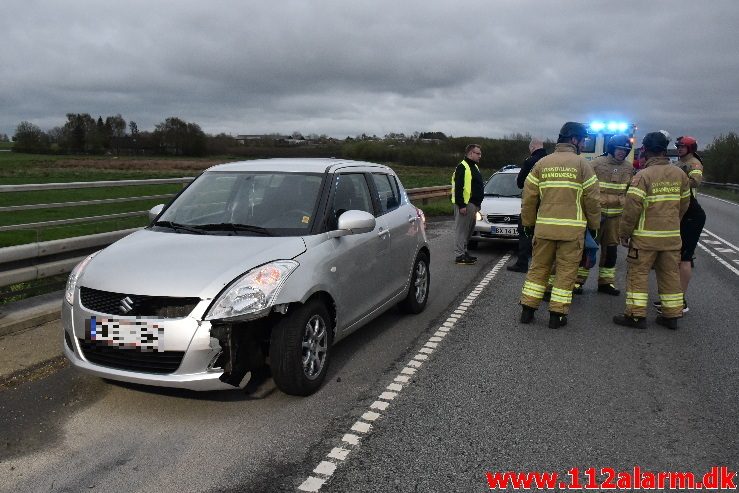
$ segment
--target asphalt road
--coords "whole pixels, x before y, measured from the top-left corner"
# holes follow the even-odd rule
[[[428,232],[432,250],[431,267],[432,283],[427,310],[418,316],[406,316],[394,309],[338,344],[325,386],[309,398],[296,398],[274,391],[256,399],[238,391],[202,393],[151,388],[111,383],[65,368],[43,379],[0,392],[0,491],[78,491],[85,490],[126,491],[290,491],[327,436],[331,438],[375,388],[379,381],[438,321],[483,270],[508,252],[508,244],[485,250],[476,266],[457,266],[453,262],[451,221],[428,223]]]
[[[112,384],[65,368],[44,379],[0,392],[0,491],[296,491],[486,491],[485,471],[565,471],[573,467],[604,467],[703,472],[713,465],[739,466],[739,369],[739,335],[736,328],[739,275],[730,269],[738,258],[737,206],[706,198],[701,200],[708,214],[707,233],[701,244],[689,297],[691,310],[676,333],[655,325],[651,317],[648,331],[635,331],[612,325],[611,316],[623,310],[623,299],[594,293],[595,278],[589,279],[585,294],[576,298],[568,327],[555,332],[546,328],[546,311],[539,310],[534,326],[518,325],[518,298],[524,275],[501,269],[506,245],[482,245],[476,266],[455,266],[451,261],[451,222],[431,222],[429,228],[432,250],[432,288],[427,312],[411,318],[393,310],[338,345],[326,385],[312,397],[296,398],[274,391],[256,399],[239,392],[197,393]],[[625,273],[622,249],[618,276],[622,286]]]

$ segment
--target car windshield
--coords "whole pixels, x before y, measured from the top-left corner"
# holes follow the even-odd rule
[[[484,190],[485,196],[510,197],[521,197],[521,189],[519,189],[516,183],[517,173],[495,173],[487,183]]]
[[[323,178],[322,174],[274,172],[214,172],[205,173],[198,178],[170,205],[153,226],[159,230],[191,234],[291,236],[308,234],[313,224]]]

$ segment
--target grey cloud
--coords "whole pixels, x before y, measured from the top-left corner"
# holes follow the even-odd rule
[[[0,132],[11,134],[20,120],[30,120],[45,128],[63,123],[65,113],[117,114],[147,129],[171,115],[199,123],[209,133],[307,132],[338,136],[432,129],[455,135],[501,136],[522,131],[553,138],[562,122],[571,119],[616,118],[636,121],[641,129],[668,128],[673,134],[692,133],[704,144],[720,133],[739,130],[736,84],[739,74],[739,60],[734,54],[739,38],[735,29],[739,16],[734,0],[714,0],[697,5],[687,0],[665,2],[570,0],[566,2],[518,0],[443,2],[396,2],[292,1],[273,3],[222,1],[214,4],[189,0],[170,2],[137,0],[111,4],[89,0],[63,3],[11,0],[5,8],[15,14],[0,19],[0,58],[4,75],[0,82]]]

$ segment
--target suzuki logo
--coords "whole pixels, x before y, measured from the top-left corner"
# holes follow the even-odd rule
[[[133,301],[130,297],[126,296],[128,297],[123,298],[120,303],[119,308],[122,314],[126,314],[130,312],[133,308]]]

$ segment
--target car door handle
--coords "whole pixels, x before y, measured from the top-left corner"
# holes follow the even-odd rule
[[[390,228],[384,229],[381,227],[378,232],[378,236],[382,237],[382,236],[386,235],[389,237],[390,232],[389,229]]]
[[[409,223],[415,223],[418,218],[416,217],[418,216],[409,215],[408,220]]]

